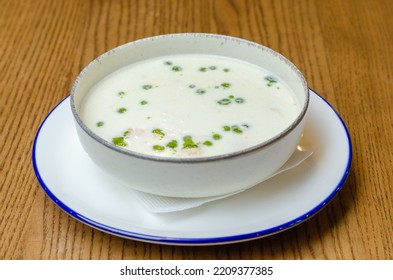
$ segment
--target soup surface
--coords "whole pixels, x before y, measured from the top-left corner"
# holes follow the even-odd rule
[[[114,144],[136,152],[163,157],[206,157],[230,153],[257,145],[275,136],[288,127],[299,114],[300,108],[296,96],[280,78],[255,65],[227,57],[207,55],[190,54],[154,58],[129,65],[110,74],[94,86],[86,96],[81,107],[81,118],[92,131],[102,138]]]

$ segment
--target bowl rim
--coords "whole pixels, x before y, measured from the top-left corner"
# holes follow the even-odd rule
[[[303,74],[296,66],[295,64],[281,54],[266,46],[241,38],[226,35],[207,33],[173,33],[148,37],[132,41],[116,47],[100,55],[90,62],[78,75],[73,84],[70,94],[70,103],[73,116],[79,126],[94,140],[108,148],[119,153],[136,158],[160,162],[183,163],[197,163],[223,160],[246,155],[269,146],[283,138],[296,128],[304,118],[308,109],[310,96],[308,86]],[[239,150],[227,153],[220,154],[212,156],[198,157],[165,157],[152,155],[138,152],[120,147],[102,138],[92,131],[81,119],[75,104],[75,93],[79,83],[87,72],[97,64],[101,63],[101,60],[120,50],[136,44],[140,44],[146,41],[151,41],[171,37],[189,37],[187,36],[198,37],[207,37],[235,41],[242,44],[246,44],[260,49],[278,57],[280,60],[285,62],[295,73],[301,80],[305,95],[305,99],[300,112],[294,121],[288,127],[269,139],[258,144]]]

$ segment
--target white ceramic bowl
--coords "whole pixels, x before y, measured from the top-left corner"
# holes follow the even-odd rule
[[[296,148],[302,133],[309,101],[309,92],[305,79],[299,70],[286,58],[270,49],[255,43],[241,39],[220,35],[193,33],[184,33],[158,36],[135,41],[118,47],[102,55],[90,63],[78,76],[71,91],[71,105],[79,138],[83,147],[92,160],[104,171],[133,189],[157,195],[176,197],[203,197],[227,194],[251,187],[267,178],[280,168],[289,158]],[[217,156],[196,158],[165,158],[137,153],[117,146],[99,137],[86,126],[80,117],[80,108],[83,98],[92,86],[109,74],[118,69],[135,62],[159,56],[190,53],[220,55],[243,60],[261,66],[284,80],[297,96],[301,109],[298,116],[289,127],[269,140],[247,149]]]

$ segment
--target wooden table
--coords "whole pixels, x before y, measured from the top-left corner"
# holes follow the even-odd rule
[[[393,93],[393,3],[389,0],[287,0],[283,1],[263,0],[166,0],[94,1],[0,0],[0,160],[0,259],[393,259],[393,151]],[[281,53],[295,63],[305,75],[310,87],[320,93],[339,113],[347,125],[353,141],[353,162],[347,181],[333,201],[316,216],[298,226],[284,232],[265,238],[231,245],[187,247],[150,244],[121,238],[96,230],[68,216],[46,195],[36,179],[31,162],[33,140],[40,124],[51,109],[69,94],[74,80],[83,67],[97,56],[123,43],[150,36],[177,32],[195,32],[218,33],[244,38],[267,46]]]

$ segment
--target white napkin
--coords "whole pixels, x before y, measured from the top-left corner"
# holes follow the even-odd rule
[[[200,206],[206,203],[214,201],[235,195],[248,189],[244,189],[239,191],[223,195],[209,197],[195,198],[184,198],[168,197],[160,196],[141,192],[134,190],[130,190],[135,193],[135,196],[148,211],[154,213],[164,213],[180,211]],[[302,151],[297,149],[286,163],[275,173],[269,177],[263,180],[264,181],[278,175],[279,174],[293,168],[297,166],[313,154],[309,151]]]

